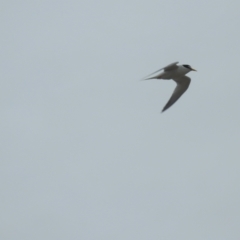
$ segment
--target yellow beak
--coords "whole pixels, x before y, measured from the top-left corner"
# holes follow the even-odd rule
[[[192,68],[190,69],[193,71],[198,71]]]

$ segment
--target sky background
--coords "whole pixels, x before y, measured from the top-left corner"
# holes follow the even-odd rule
[[[1,70],[0,105],[1,109],[0,128],[0,213],[0,238],[6,240],[80,240],[227,240],[240,240],[240,87],[239,68],[240,56],[239,1],[221,0],[188,1],[184,0],[154,0],[150,1],[124,0],[119,1],[103,0],[59,1],[53,0],[23,1],[9,0],[0,2],[0,56]],[[190,65],[199,71],[187,74],[192,80],[190,87],[180,100],[164,113],[160,113],[175,88],[174,81],[138,81],[148,74],[175,61]]]

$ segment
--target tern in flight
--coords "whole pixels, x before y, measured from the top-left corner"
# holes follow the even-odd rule
[[[162,112],[163,112],[173,105],[182,95],[188,88],[190,84],[191,80],[188,76],[185,76],[188,72],[193,71],[197,71],[194,69],[189,65],[183,64],[185,65],[178,65],[177,66],[178,62],[173,62],[175,63],[170,64],[163,68],[158,70],[151,74],[147,76],[147,77],[160,71],[163,70],[163,72],[162,72],[157,75],[153,77],[146,78],[143,80],[156,79],[161,79],[170,80],[170,79],[174,80],[177,84],[177,85],[171,97],[162,110]]]

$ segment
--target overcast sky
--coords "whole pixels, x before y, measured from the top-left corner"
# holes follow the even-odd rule
[[[1,114],[0,123],[0,187],[1,191],[0,210],[0,238],[4,240],[187,240],[240,240],[240,86],[239,67],[240,59],[239,0],[204,0],[200,1],[174,0],[123,0],[119,1],[105,0],[50,0],[26,1],[9,0],[0,2],[0,25],[1,31],[0,46],[1,76],[0,99]],[[179,101],[164,113],[160,113],[175,88],[174,81],[138,81],[148,74],[175,61],[190,65],[199,71],[188,73],[192,80],[188,90]]]

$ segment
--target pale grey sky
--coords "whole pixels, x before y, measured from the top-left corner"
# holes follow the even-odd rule
[[[108,0],[56,1],[18,1],[10,0],[1,2],[0,24],[1,28],[1,85],[0,90],[1,122],[0,181],[1,197],[0,238],[6,240],[63,240],[67,239],[102,240],[239,240],[240,236],[240,93],[239,65],[240,61],[239,1],[233,0],[172,1],[166,0],[141,1],[131,0],[112,1]],[[161,110],[169,98],[175,86],[172,81],[138,81],[144,76],[174,61],[191,65],[199,71],[187,74],[192,80],[189,89],[175,105],[161,115]]]

